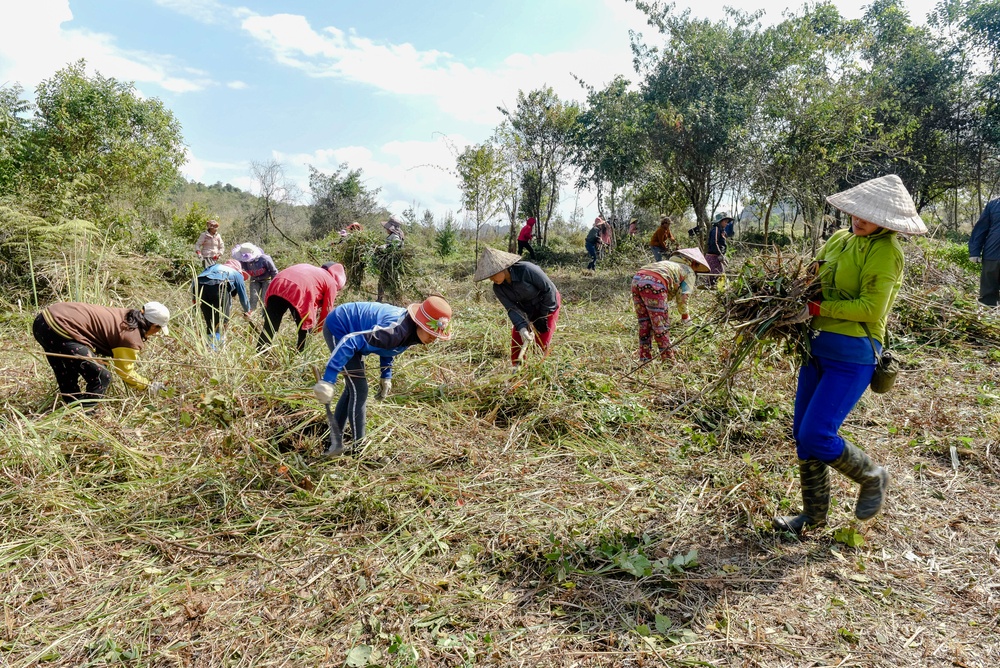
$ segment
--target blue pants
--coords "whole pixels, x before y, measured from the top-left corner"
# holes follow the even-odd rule
[[[590,261],[588,265],[587,269],[592,270],[596,269],[597,255],[597,249],[596,244],[589,243],[585,243],[586,249],[590,257]]]
[[[871,364],[860,364],[838,361],[822,357],[813,356],[810,363],[800,368],[794,408],[793,433],[796,442],[798,459],[816,459],[828,463],[834,461],[844,452],[845,441],[837,432],[870,383],[875,367]]]

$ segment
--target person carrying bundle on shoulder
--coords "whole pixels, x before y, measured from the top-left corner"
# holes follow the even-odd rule
[[[638,322],[639,363],[652,361],[652,339],[656,341],[662,361],[675,359],[669,334],[670,330],[668,302],[675,299],[681,316],[681,324],[690,324],[688,305],[689,295],[695,291],[696,273],[708,271],[709,267],[703,254],[696,248],[679,249],[667,260],[645,265],[634,275],[631,284],[631,292]]]
[[[394,358],[416,344],[428,345],[437,340],[450,340],[452,309],[445,299],[432,295],[420,303],[411,304],[405,308],[378,302],[353,302],[338,306],[324,319],[323,334],[331,354],[322,378],[312,387],[319,403],[329,405],[335,397],[335,382],[343,374],[345,385],[334,411],[331,427],[331,445],[324,454],[328,456],[340,455],[344,450],[343,431],[350,424],[353,442],[357,443],[364,438],[368,389],[363,357],[372,354],[380,357],[381,380],[377,400],[386,399],[391,389]]]
[[[513,325],[511,332],[511,361],[514,366],[519,365],[526,351],[526,347],[533,339],[547,355],[561,307],[561,295],[547,275],[537,266],[522,259],[517,255],[487,247],[479,258],[473,280],[477,282],[489,278],[493,283],[493,290],[496,297],[504,307]]]
[[[810,357],[799,371],[794,407],[793,430],[799,466],[803,511],[795,516],[778,516],[773,519],[774,528],[799,535],[805,528],[825,526],[831,501],[828,468],[833,468],[860,485],[854,513],[858,520],[867,520],[880,513],[890,473],[873,462],[865,452],[839,435],[840,427],[871,383],[886,334],[886,322],[903,281],[904,257],[897,234],[919,235],[928,232],[899,176],[887,174],[826,198],[828,203],[850,216],[851,228],[835,232],[816,255],[818,277],[822,287],[822,299],[808,303],[797,320],[811,323]]]
[[[152,382],[135,372],[135,362],[150,336],[168,333],[169,309],[159,302],[148,302],[140,309],[129,309],[75,302],[61,302],[47,306],[37,315],[33,324],[33,336],[47,354],[46,358],[54,373],[62,400],[68,404],[76,402],[91,409],[106,394],[112,379],[106,360],[93,359],[95,354],[110,359],[112,369],[130,387],[139,391],[148,391],[154,396],[165,386],[161,381]],[[82,375],[86,383],[86,392],[80,392],[79,379]]]

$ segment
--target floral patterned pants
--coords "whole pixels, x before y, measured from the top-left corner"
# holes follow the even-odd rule
[[[670,328],[667,304],[671,291],[670,286],[665,285],[664,281],[645,274],[638,274],[633,277],[631,291],[638,321],[639,351],[640,361],[652,360],[651,341],[655,337],[660,353],[661,360],[674,359],[669,333]]]

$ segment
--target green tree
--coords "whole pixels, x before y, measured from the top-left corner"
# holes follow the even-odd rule
[[[577,130],[574,136],[575,151],[573,161],[580,171],[578,187],[593,186],[597,192],[599,212],[615,227],[618,239],[627,239],[626,230],[631,214],[632,199],[625,195],[639,180],[648,161],[643,123],[643,102],[639,93],[629,90],[629,81],[619,75],[601,91],[585,85],[588,93],[586,108],[577,116]]]
[[[349,170],[347,163],[342,163],[333,174],[327,175],[310,166],[309,186],[313,194],[313,209],[310,219],[310,227],[315,238],[320,238],[333,231],[343,229],[352,222],[370,219],[376,216],[381,209],[376,198],[381,188],[370,189],[365,186],[362,169]]]
[[[26,115],[31,109],[30,103],[22,99],[23,89],[18,85],[0,86],[0,195],[12,192],[19,180],[20,164],[29,129]]]
[[[559,189],[569,167],[573,153],[573,135],[579,108],[575,103],[561,101],[551,87],[527,92],[519,91],[515,112],[499,109],[509,121],[512,130],[518,137],[519,160],[522,164],[521,174],[533,172],[537,181],[538,188],[525,189],[523,179],[521,197],[523,214],[536,217],[540,228],[541,243],[546,243],[549,222],[557,205]]]
[[[457,158],[457,171],[459,176],[463,207],[473,215],[476,227],[475,251],[477,258],[479,253],[479,239],[482,226],[495,217],[501,209],[504,180],[500,167],[499,154],[490,142],[467,147]]]
[[[31,121],[22,161],[24,181],[30,190],[35,211],[46,219],[53,216],[89,218],[98,222],[111,223],[123,208],[144,206],[153,202],[173,184],[185,157],[180,124],[159,99],[139,97],[133,84],[95,74],[88,77],[85,61],[81,60],[59,71],[36,87],[36,111]]]
[[[715,23],[691,18],[688,11],[674,16],[672,5],[638,2],[637,6],[645,11],[650,21],[667,40],[661,48],[650,48],[633,39],[633,49],[640,69],[646,71],[641,91],[647,104],[646,130],[652,156],[683,186],[700,226],[707,226],[714,195],[719,199],[743,160],[744,148],[748,142],[747,127],[770,81],[785,65],[794,46],[783,45],[770,30],[761,30],[756,16],[730,10],[729,19]]]

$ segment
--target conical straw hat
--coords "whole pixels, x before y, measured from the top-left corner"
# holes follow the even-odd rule
[[[912,198],[898,175],[891,174],[864,182],[852,188],[825,198],[831,205],[847,214],[852,215],[884,228],[910,235],[927,234],[927,228],[916,211]]]
[[[710,268],[706,259],[702,252],[699,248],[686,248],[675,251],[672,255],[679,255],[691,261],[693,269],[697,272],[709,272]]]
[[[473,281],[479,281],[488,278],[506,269],[521,260],[521,256],[514,254],[487,247],[483,252],[479,259],[474,276]]]

